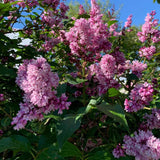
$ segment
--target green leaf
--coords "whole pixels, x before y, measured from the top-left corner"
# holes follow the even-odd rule
[[[140,79],[134,74],[127,74],[126,76],[127,80],[132,81],[133,80],[138,81]]]
[[[113,118],[113,119],[121,124],[128,130],[128,124],[126,119],[125,116],[123,108],[119,105],[118,104],[114,105],[108,105],[105,103],[103,103],[99,105],[96,105],[98,109],[110,117]]]
[[[62,119],[60,116],[55,115],[51,114],[52,115],[44,115],[44,118],[50,118],[54,119],[58,121]]]
[[[160,53],[156,53],[152,56],[155,57],[160,56]]]
[[[109,151],[101,150],[103,151],[98,151],[89,153],[89,155],[88,160],[114,160],[113,156],[112,155]]]
[[[16,72],[12,69],[6,67],[2,65],[0,65],[0,76],[5,76],[13,78],[17,77],[16,76]]]
[[[66,93],[67,85],[66,83],[63,84],[58,86],[57,89],[57,96],[59,97],[64,93]]]
[[[54,145],[52,145],[49,147],[42,150],[44,151],[40,152],[41,153],[37,156],[36,160],[64,160],[62,156],[58,154],[58,147],[57,146],[53,144]]]
[[[65,77],[68,83],[75,85],[78,84],[88,81],[86,79],[74,78],[70,75],[68,73]]]
[[[18,2],[14,2],[10,3],[0,3],[0,15],[3,15],[5,12],[14,10],[14,8],[10,6],[12,6],[12,5],[17,3]]]
[[[65,141],[65,143],[60,154],[61,155],[64,157],[76,157],[81,158],[82,157],[82,153],[81,152],[76,146],[71,143],[67,141],[66,143]]]
[[[87,18],[85,19],[90,18],[90,15],[88,14],[80,14],[82,15],[78,15],[77,18],[78,19],[83,18]]]
[[[119,22],[117,20],[113,20],[108,22],[108,27],[109,27],[113,24]]]
[[[153,3],[157,2],[155,1],[157,0],[153,0]]]
[[[78,120],[76,116],[68,116],[70,117],[66,117],[58,124],[57,129],[58,134],[57,135],[57,139],[59,147],[62,148],[63,144],[66,142],[69,137],[71,137],[74,132],[79,128],[81,123],[81,119],[79,117]]]
[[[109,89],[108,90],[108,97],[114,97],[120,95],[120,92],[115,88],[111,88]]]
[[[6,118],[1,119],[1,125],[4,127],[6,127],[10,125],[11,123],[11,119],[8,117],[4,117]]]
[[[160,4],[160,0],[157,0],[157,3]]]
[[[9,149],[12,150],[17,151],[30,152],[31,148],[31,146],[29,140],[23,136],[19,135],[14,135],[10,137],[7,137],[0,139],[0,152],[3,152]]]
[[[78,112],[77,118],[81,118],[86,114],[94,107],[95,107],[96,103],[97,105],[97,100],[93,99],[91,99],[88,105],[86,106],[88,107],[82,107],[78,110],[77,114]]]

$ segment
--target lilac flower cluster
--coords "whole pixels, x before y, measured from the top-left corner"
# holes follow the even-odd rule
[[[151,39],[153,43],[159,42],[160,40],[160,32],[159,30],[155,28],[158,24],[158,19],[154,19],[154,15],[157,13],[154,11],[153,10],[150,14],[148,13],[145,19],[145,22],[142,27],[142,32],[138,32],[138,34],[137,34],[139,38],[139,40],[142,42],[146,42],[144,41],[149,40]]]
[[[156,138],[152,133],[151,131],[145,131],[139,130],[137,134],[137,132],[135,132],[133,137],[132,137],[125,135],[123,140],[124,142],[125,143],[121,145],[123,146],[118,145],[113,151],[113,154],[115,158],[119,158],[125,156],[124,153],[126,153],[126,155],[133,156],[135,157],[135,160],[149,160],[153,159],[155,160],[159,160],[160,156],[160,139]]]
[[[43,6],[45,4],[52,7],[54,10],[59,4],[60,0],[43,0],[42,2]]]
[[[143,84],[137,84],[133,90],[131,91],[130,96],[129,95],[130,100],[127,99],[126,98],[124,103],[126,112],[135,112],[139,110],[144,108],[146,104],[147,105],[152,101],[153,93],[154,89],[153,91],[153,86],[150,84],[146,82]]]
[[[13,118],[12,125],[15,124],[17,125],[13,128],[18,130],[24,128],[27,123],[27,121],[30,121],[35,119],[42,120],[43,118],[43,113],[46,114],[50,112],[50,111],[59,110],[59,114],[60,112],[61,114],[64,109],[68,109],[70,102],[67,102],[67,98],[65,94],[63,94],[59,99],[56,95],[56,89],[59,83],[59,78],[57,74],[53,74],[51,71],[50,66],[46,61],[44,58],[38,58],[37,60],[31,59],[33,60],[25,60],[23,64],[19,67],[18,72],[18,76],[16,80],[16,82],[20,88],[24,91],[24,103],[20,103],[20,110],[17,115],[17,116]]]
[[[86,12],[81,4],[79,7],[79,15],[85,14]]]
[[[137,61],[139,60],[135,60],[131,62],[129,61],[131,60],[127,60],[121,64],[119,64],[118,69],[118,73],[120,74],[126,71],[126,70],[130,71],[134,74],[139,78],[143,77],[142,76],[142,72],[147,68],[147,64]],[[120,58],[123,59],[123,58],[124,57]]]
[[[124,142],[123,147],[124,148],[127,155],[134,156],[136,160],[152,160],[150,159],[158,160],[160,157],[160,139],[159,139],[155,137],[154,136],[151,131],[139,131],[139,133],[135,132],[134,135],[134,137],[127,136],[127,134],[124,138]]]
[[[44,36],[45,41],[43,45],[42,43],[42,48],[39,50],[43,50],[47,52],[48,51],[50,51],[55,52],[53,48],[54,46],[55,48],[55,44],[56,45],[61,41],[57,38],[48,38]],[[40,36],[43,37],[43,35]]]
[[[101,70],[107,79],[112,79],[113,78],[115,74],[116,66],[115,67],[116,63],[115,58],[111,55],[107,54],[103,56],[99,64],[101,69]]]
[[[114,48],[116,49],[110,54],[115,58],[115,61],[118,68],[118,65],[124,65],[126,60],[124,54],[124,53],[119,50],[119,47]]]
[[[25,0],[27,1],[23,0],[18,0],[17,3],[17,5],[23,8],[27,7],[27,6],[31,8],[34,7],[35,7],[40,4],[38,2],[37,0]],[[5,0],[4,3],[15,2],[15,0],[12,0],[8,1],[10,0]]]
[[[145,116],[143,118],[146,120],[145,125],[146,127],[152,130],[153,129],[160,129],[160,109],[152,109],[152,113],[150,114],[145,114]]]
[[[0,94],[0,102],[5,100],[4,95],[5,94]]]
[[[2,132],[4,131],[0,129],[0,136],[2,136],[4,132]]]
[[[101,95],[107,92],[108,89],[113,87],[115,88],[119,88],[120,86],[118,82],[114,79],[114,76],[116,72],[116,63],[115,59],[112,55],[106,54],[106,55],[102,57],[101,61],[99,63],[93,64],[89,67],[89,80],[91,76],[94,76],[94,79],[93,79],[96,84],[98,84],[96,89],[94,87],[94,91],[97,90],[99,95]]]
[[[131,67],[132,73],[136,75],[139,79],[140,78],[142,77],[142,72],[147,68],[147,64],[139,62],[138,60],[133,60],[135,61],[132,61]]]
[[[109,33],[106,23],[105,25],[102,20],[102,16],[100,13],[100,9],[95,0],[91,0],[91,5],[90,18],[88,19],[81,18],[76,20],[74,25],[70,30],[70,31],[65,33],[66,38],[69,43],[70,48],[71,50],[71,54],[78,56],[78,57],[88,61],[93,61],[98,58],[97,57],[96,54],[99,54],[100,51],[104,51],[104,52],[110,49],[111,47],[111,43],[108,41]]]
[[[48,26],[52,28],[56,26],[57,27],[63,25],[59,22],[61,22],[63,18],[67,18],[65,15],[67,11],[67,10],[70,8],[63,3],[64,2],[60,3],[59,2],[59,0],[58,1],[56,0],[57,1],[56,5],[54,4],[53,3],[54,7],[54,11],[52,7],[52,10],[48,9],[46,12],[45,10],[41,16],[42,20],[43,23],[48,25]],[[61,5],[58,7],[61,9],[59,10],[58,10],[55,8],[59,6],[58,5]]]
[[[113,36],[117,36],[121,35],[121,32],[117,32],[118,26],[118,25],[119,24],[116,23],[112,24],[109,28],[109,32],[113,34]],[[111,19],[112,21],[116,19]]]
[[[145,46],[141,48],[140,49],[139,54],[140,52],[140,57],[145,57],[149,60],[151,59],[154,53],[156,53],[156,48],[151,44],[156,43],[160,41],[160,31],[154,27],[158,26],[158,19],[154,19],[154,15],[157,13],[154,11],[152,11],[149,15],[148,13],[145,19],[145,22],[142,27],[142,32],[138,32],[138,36],[140,41],[143,42],[147,41],[149,42],[149,46]]]
[[[131,15],[127,18],[127,22],[126,20],[124,27],[127,28],[131,27],[132,19],[132,15]]]
[[[152,58],[153,54],[157,53],[156,52],[156,47],[155,46],[152,46],[148,47],[144,47],[140,48],[139,52],[140,56],[141,57],[145,57],[149,60]]]
[[[112,153],[115,158],[125,157],[125,151],[120,144],[118,144],[115,149],[114,149]]]

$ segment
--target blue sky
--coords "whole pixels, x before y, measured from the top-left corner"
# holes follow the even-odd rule
[[[120,11],[120,20],[121,22],[125,22],[128,16],[131,14],[133,15],[133,23],[131,24],[138,26],[143,24],[144,22],[145,16],[146,18],[147,13],[149,13],[153,10],[155,10],[157,13],[155,17],[158,19],[160,19],[160,4],[154,3],[153,4],[153,0],[110,0],[110,3],[115,5],[115,9],[118,9],[121,5],[122,7]],[[84,0],[75,0],[82,4],[84,3]],[[69,0],[66,1],[69,2]],[[72,0],[73,2],[75,1],[73,0]]]

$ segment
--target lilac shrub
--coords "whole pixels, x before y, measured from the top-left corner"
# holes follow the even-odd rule
[[[160,38],[160,32],[158,29],[158,20],[154,18],[157,12],[153,11],[145,17],[145,23],[142,27],[141,31],[137,31],[131,26],[132,20],[132,15],[130,15],[121,30],[114,14],[114,9],[107,12],[107,22],[103,20],[100,8],[95,0],[91,0],[91,7],[89,12],[85,11],[84,7],[80,4],[78,16],[67,17],[66,13],[70,8],[58,0],[23,0],[16,2],[15,0],[9,1],[5,0],[3,4],[10,8],[10,2],[14,2],[12,9],[7,11],[0,6],[5,15],[0,15],[0,26],[4,26],[0,38],[0,46],[2,46],[0,65],[1,86],[0,93],[0,110],[3,114],[0,113],[0,144],[4,141],[11,141],[7,147],[0,153],[0,159],[22,159],[26,156],[32,156],[27,159],[44,159],[43,156],[47,155],[53,159],[94,159],[108,159],[113,157],[122,159],[126,157],[131,156],[138,160],[156,160],[160,159],[160,140],[158,136],[160,127],[159,123],[160,119],[159,100],[159,75],[157,65],[159,63],[158,54]],[[4,35],[10,32],[18,32],[22,38],[28,38],[32,40],[28,46],[24,46],[20,45],[20,39],[12,41]],[[12,28],[16,23],[21,21],[21,16],[26,19],[24,28],[15,30]],[[21,141],[21,135],[28,146],[27,148],[20,147],[19,138]],[[133,42],[132,35],[135,34],[133,46],[128,45],[129,40]],[[35,14],[34,9],[39,9],[40,14]],[[29,153],[23,155],[23,149]],[[11,86],[15,80],[17,85]],[[32,137],[36,138],[32,143]],[[76,153],[72,155],[70,150]],[[22,151],[16,150],[22,148]]]

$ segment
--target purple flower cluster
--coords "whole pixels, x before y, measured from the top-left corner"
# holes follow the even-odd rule
[[[31,7],[29,8],[35,7],[40,4],[38,2],[37,0],[25,0],[27,1],[23,0],[18,0],[17,3],[17,5],[23,8],[27,7],[25,6]],[[5,0],[4,3],[13,2],[15,2],[15,0],[12,0],[8,1],[10,0]]]
[[[147,64],[142,63],[137,60],[133,60],[135,61],[132,61],[131,68],[133,74],[134,74],[139,78],[143,77],[142,76],[142,72],[147,68]]]
[[[125,151],[120,144],[118,144],[115,149],[114,149],[112,153],[115,158],[125,157]]]
[[[131,60],[127,60],[121,64],[119,64],[118,69],[118,73],[120,74],[126,71],[126,70],[130,71],[134,74],[139,78],[143,77],[142,76],[142,72],[147,68],[147,64],[137,61],[139,60],[135,60],[131,62],[129,61]],[[120,58],[123,59],[123,58],[124,57]]]
[[[129,95],[130,100],[127,99],[126,98],[124,103],[126,112],[135,112],[139,110],[144,108],[146,104],[147,105],[152,101],[153,93],[154,89],[153,91],[153,86],[150,84],[146,82],[143,84],[137,84],[133,90],[131,91],[130,96]]]
[[[42,2],[43,6],[45,4],[53,8],[54,9],[59,5],[60,1],[61,0],[43,0]]]
[[[120,65],[124,65],[126,60],[124,54],[124,53],[119,50],[119,47],[116,47],[114,51],[114,52],[111,53],[111,54],[115,59],[116,64],[117,66]]]
[[[120,34],[118,31],[117,33],[118,25],[119,24],[115,23],[113,24],[109,27],[109,32],[113,34],[114,36],[118,36],[121,35],[121,31]],[[113,21],[116,19],[111,19]]]
[[[101,70],[107,79],[112,79],[114,77],[116,69],[116,63],[115,58],[111,55],[107,54],[103,56],[99,64],[101,69]]]
[[[33,60],[25,60],[23,64],[19,67],[18,74],[18,78],[17,76],[16,82],[19,86],[24,92],[24,103],[20,103],[20,110],[17,115],[17,116],[13,118],[12,125],[15,124],[17,125],[13,128],[18,130],[24,128],[27,123],[27,121],[30,121],[35,119],[42,120],[43,118],[43,113],[46,114],[50,112],[50,111],[59,110],[59,113],[62,113],[62,110],[67,109],[69,108],[70,102],[67,102],[67,98],[64,93],[60,98],[56,97],[56,89],[59,83],[59,78],[57,74],[53,74],[51,71],[50,66],[46,61],[44,58],[38,58],[37,60],[31,59]]]
[[[112,55],[106,54],[106,55],[102,57],[101,61],[99,63],[93,64],[89,67],[89,77],[94,76],[94,83],[96,83],[98,84],[96,89],[94,87],[94,91],[97,90],[99,95],[101,95],[107,92],[108,89],[113,87],[115,88],[119,88],[120,85],[119,84],[114,78],[114,77],[116,70],[116,63],[115,59]]]
[[[143,118],[147,121],[145,123],[146,127],[152,130],[153,129],[160,129],[160,109],[152,109],[152,114],[146,114]]]
[[[61,41],[57,38],[45,38],[45,41],[43,45],[42,43],[42,50],[46,51],[44,52],[50,51],[54,52],[53,46],[54,48],[55,46],[56,45]],[[40,48],[40,50],[41,50],[41,49]]]
[[[82,5],[80,5],[79,8],[79,15],[85,14],[86,13]]]
[[[157,13],[154,11],[152,11],[149,15],[148,13],[145,19],[145,22],[142,27],[142,32],[138,32],[137,34],[139,38],[140,41],[143,42],[148,41],[149,46],[145,46],[141,48],[140,49],[139,54],[140,52],[140,57],[145,57],[149,60],[151,59],[154,53],[156,53],[156,49],[154,45],[153,47],[153,43],[156,43],[160,41],[160,31],[154,27],[157,27],[158,25],[158,19],[154,19],[154,15]]]
[[[5,100],[4,95],[5,94],[0,94],[0,102]]]
[[[61,22],[63,18],[64,19],[68,17],[64,15],[66,14],[66,13],[69,8],[70,7],[66,6],[62,1],[60,4],[60,0],[46,0],[42,1],[42,4],[45,4],[50,7],[50,9],[49,7],[46,11],[45,9],[42,15],[41,14],[42,22],[52,28],[54,28],[56,25],[56,27],[60,27],[63,26]]]
[[[4,134],[3,130],[0,129],[0,136],[3,136],[3,132]]]
[[[144,41],[149,40],[151,39],[153,43],[159,42],[160,40],[160,32],[159,30],[155,28],[158,24],[158,19],[154,19],[154,15],[157,13],[154,11],[152,11],[149,15],[148,13],[145,19],[145,22],[142,27],[142,32],[138,32],[138,34],[137,34],[139,38],[139,40],[142,42],[146,42]]]
[[[152,46],[148,47],[144,47],[140,48],[139,52],[140,56],[141,57],[145,57],[149,60],[152,58],[153,54],[157,53],[156,52],[156,47],[155,46]]]
[[[133,137],[128,136],[124,136],[124,140],[123,148],[124,148],[127,155],[134,156],[135,158],[135,160],[152,160],[150,159],[158,160],[160,157],[160,139],[156,138],[152,133],[151,131],[145,131],[139,130],[139,133],[135,132]]]
[[[127,28],[131,27],[132,19],[132,15],[131,15],[127,18],[127,22],[126,20],[124,27],[126,28],[129,27]]]
[[[103,23],[102,19],[102,15],[100,14],[100,10],[98,4],[93,0],[91,2],[91,5],[90,18],[88,19],[81,18],[76,20],[74,25],[70,30],[70,31],[65,33],[66,38],[69,43],[70,48],[71,50],[71,54],[78,56],[78,57],[88,61],[93,61],[98,58],[97,57],[96,55],[99,54],[100,51],[104,51],[104,52],[110,49],[111,48],[111,44],[108,40],[108,38],[110,35],[106,24]]]

